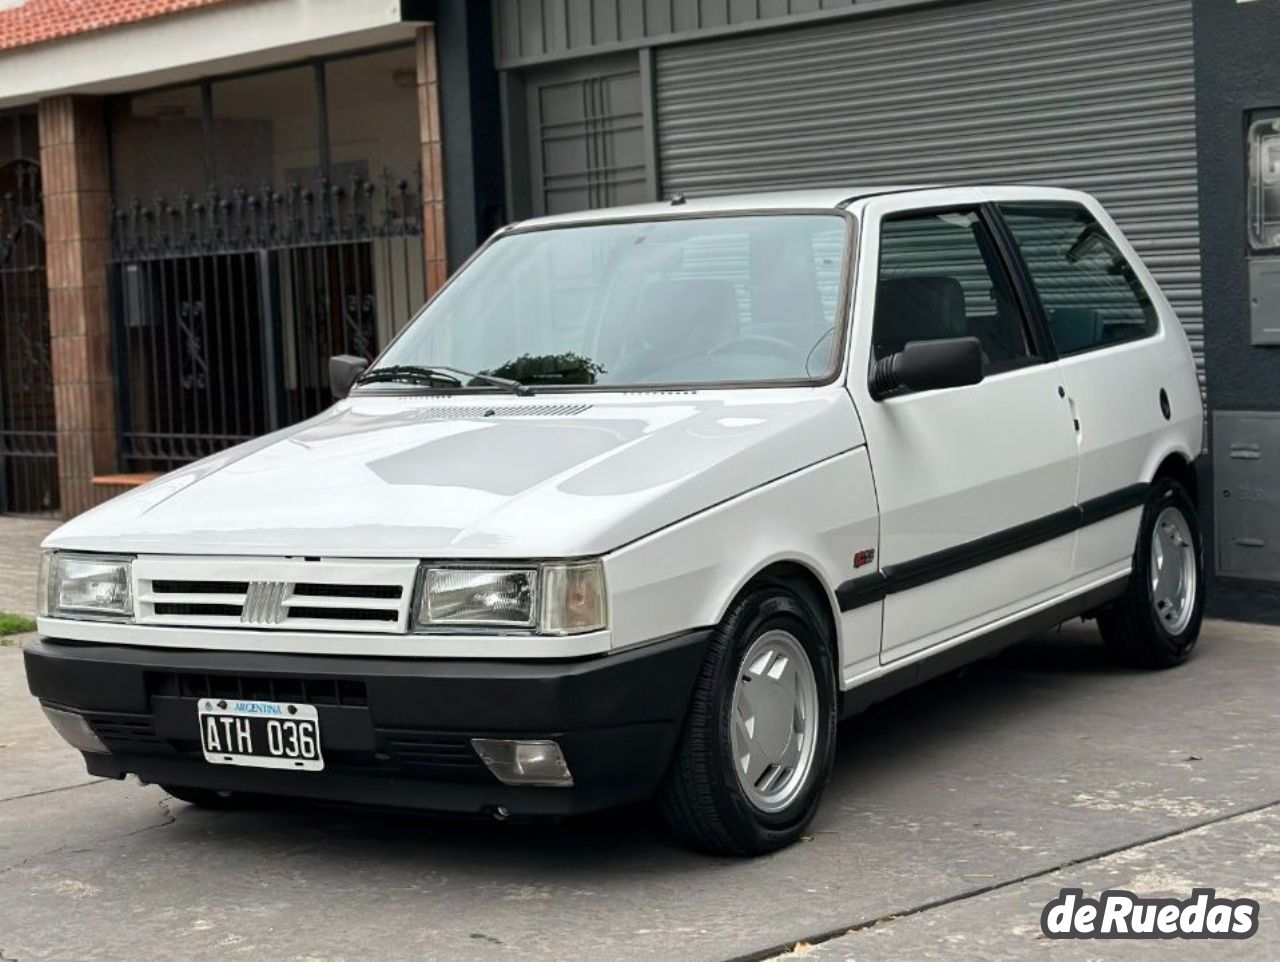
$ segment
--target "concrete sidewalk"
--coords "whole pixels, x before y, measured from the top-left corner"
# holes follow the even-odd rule
[[[38,552],[41,541],[62,522],[51,519],[34,519],[0,516],[0,610],[32,617],[35,613]]]

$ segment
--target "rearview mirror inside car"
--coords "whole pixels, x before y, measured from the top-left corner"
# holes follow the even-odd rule
[[[916,392],[978,384],[983,378],[982,352],[978,339],[973,337],[908,342],[901,351],[878,360],[873,367],[870,385],[872,396],[878,400],[901,390]]]

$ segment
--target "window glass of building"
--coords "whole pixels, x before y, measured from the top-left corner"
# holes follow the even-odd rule
[[[1069,355],[1154,334],[1157,324],[1156,310],[1132,267],[1111,237],[1084,207],[1076,204],[1036,204],[1002,204],[1001,211],[1018,245],[1045,310],[1053,342],[1059,354]]]
[[[314,69],[308,65],[216,81],[212,85],[212,124],[215,182],[224,194],[239,190],[257,194],[267,185],[283,191],[295,183],[304,188],[313,188],[320,174],[318,99]]]
[[[325,65],[331,179],[336,183],[349,182],[353,177],[378,183],[386,175],[394,183],[402,178],[412,181],[419,165],[419,135],[416,67],[413,47],[404,47],[371,54],[334,60]]]
[[[1255,119],[1249,130],[1250,176],[1249,216],[1251,246],[1257,250],[1280,249],[1280,110]]]
[[[207,159],[205,149],[201,87],[194,85],[164,89],[115,98],[111,102],[109,112],[112,175],[115,202],[125,207],[136,201],[147,205],[161,198],[171,204],[179,204],[183,197],[200,198],[206,193]]]

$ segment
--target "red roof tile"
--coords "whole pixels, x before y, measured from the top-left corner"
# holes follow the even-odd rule
[[[0,50],[21,47],[218,3],[224,0],[17,0],[0,0]]]

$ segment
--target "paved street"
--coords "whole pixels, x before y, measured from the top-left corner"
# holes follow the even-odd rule
[[[1210,622],[1198,656],[1178,671],[1144,674],[1112,669],[1088,629],[1070,628],[880,706],[844,725],[833,784],[808,842],[755,862],[706,858],[675,848],[645,810],[629,811],[551,825],[464,823],[315,808],[214,813],[197,810],[135,783],[94,782],[47,727],[26,692],[17,647],[0,649],[0,959],[225,959],[239,956],[287,959],[721,959],[769,956],[797,942],[841,935],[812,951],[822,960],[974,956],[1016,959],[1047,950],[1065,958],[1108,958],[1170,950],[1182,958],[1280,957],[1280,847],[1275,843],[1280,792],[1280,630]],[[1038,938],[1039,909],[1068,883],[1095,894],[1104,884],[1184,897],[1197,884],[1262,901],[1261,931],[1250,943],[1058,943]]]

